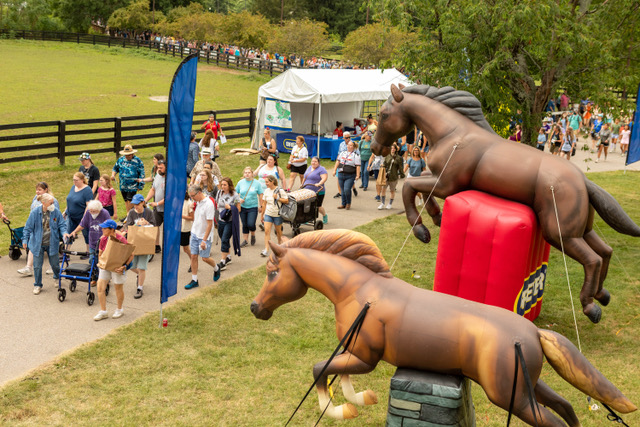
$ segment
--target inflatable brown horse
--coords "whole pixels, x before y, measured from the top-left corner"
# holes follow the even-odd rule
[[[372,371],[381,359],[395,366],[466,376],[479,384],[494,404],[508,411],[512,392],[516,359],[514,345],[520,343],[537,402],[536,414],[538,426],[560,426],[565,424],[545,407],[552,409],[571,426],[580,426],[579,421],[571,405],[539,379],[544,357],[560,376],[584,393],[622,413],[632,412],[637,408],[586,359],[570,341],[553,331],[539,329],[531,322],[510,311],[414,287],[392,276],[375,243],[363,234],[346,230],[306,232],[280,246],[271,243],[273,253],[266,264],[267,277],[259,293],[251,305],[251,311],[259,319],[268,320],[279,306],[303,297],[310,286],[323,294],[335,305],[336,330],[338,338],[342,339],[366,303],[370,304],[358,336],[343,353],[333,359],[317,383],[321,409],[333,418],[352,418],[358,415],[355,407],[348,403],[336,407],[331,403],[327,389],[328,375],[340,374],[344,395],[351,403],[362,405],[377,403],[376,395],[372,390],[356,393],[349,378],[350,374],[364,374]],[[534,418],[523,376],[519,369],[512,413],[532,426]],[[325,361],[314,366],[314,377],[318,377]]]
[[[406,179],[403,189],[403,198],[407,218],[416,237],[427,244],[431,236],[423,223],[414,203],[417,192],[441,198],[466,190],[474,189],[530,206],[537,215],[545,240],[557,249],[561,249],[561,239],[566,255],[582,264],[585,275],[580,297],[583,312],[595,324],[601,319],[601,308],[594,303],[594,298],[604,306],[609,303],[610,293],[602,287],[607,274],[612,249],[602,241],[592,229],[594,208],[607,224],[618,232],[640,237],[640,228],[634,223],[610,194],[589,180],[576,166],[562,158],[544,153],[532,147],[507,141],[495,134],[482,113],[480,102],[470,93],[447,87],[440,88],[424,85],[399,88],[391,85],[392,94],[380,110],[379,121],[371,148],[375,154],[387,154],[391,145],[417,125],[429,141],[428,166],[433,175]],[[425,208],[436,225],[440,225],[441,211],[433,197],[427,201]]]

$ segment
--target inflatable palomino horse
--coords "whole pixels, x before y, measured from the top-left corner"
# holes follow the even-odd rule
[[[429,232],[423,224],[415,205],[415,197],[418,192],[441,198],[466,190],[474,189],[530,206],[536,214],[546,241],[559,250],[563,244],[565,253],[583,266],[585,275],[580,297],[583,312],[595,324],[601,319],[601,308],[594,303],[594,298],[603,305],[608,305],[610,298],[609,292],[603,288],[612,251],[592,229],[594,208],[607,224],[618,232],[640,237],[640,228],[634,223],[610,194],[589,180],[576,166],[562,158],[544,153],[532,147],[507,141],[495,134],[482,113],[480,102],[470,93],[447,87],[440,88],[424,85],[399,88],[391,85],[392,94],[380,110],[378,127],[370,148],[376,154],[387,154],[391,145],[417,125],[429,141],[428,166],[433,175],[406,179],[403,189],[403,198],[407,219],[413,226],[414,236],[426,243],[430,240]],[[424,206],[436,225],[440,225],[441,211],[433,197]]]
[[[365,304],[370,303],[358,336],[345,350],[331,361],[324,373],[319,375],[326,362],[317,363],[314,368],[321,409],[333,418],[354,418],[358,412],[350,402],[336,407],[331,403],[327,389],[328,375],[340,374],[344,395],[352,403],[362,405],[377,403],[376,394],[372,390],[356,393],[348,375],[370,373],[381,359],[396,366],[469,377],[483,388],[487,396],[496,405],[508,411],[514,383],[515,357],[514,343],[520,343],[537,402],[536,419],[539,426],[559,426],[564,424],[547,407],[555,411],[571,426],[580,426],[579,421],[571,405],[539,379],[544,357],[561,377],[586,394],[622,413],[632,412],[637,408],[586,359],[570,341],[553,331],[539,329],[531,322],[510,311],[418,288],[393,277],[377,246],[366,235],[346,230],[306,232],[280,246],[271,243],[273,253],[266,264],[267,278],[251,306],[252,313],[259,319],[267,320],[280,305],[302,298],[310,286],[323,294],[335,305],[336,331],[339,339],[343,338]],[[513,414],[532,426],[535,422],[523,375],[519,369],[514,396]]]

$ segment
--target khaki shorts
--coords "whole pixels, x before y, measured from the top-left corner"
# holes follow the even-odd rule
[[[121,274],[101,269],[99,269],[99,274],[98,278],[99,280],[110,281],[112,278],[114,284],[124,284],[126,279],[126,271]]]
[[[387,181],[387,185],[386,186],[391,190],[389,191],[395,192],[396,190],[396,185],[397,187],[398,180],[394,181]]]

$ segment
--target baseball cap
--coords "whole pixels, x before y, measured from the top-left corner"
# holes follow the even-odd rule
[[[104,229],[105,228],[115,229],[117,228],[117,224],[114,220],[110,219],[109,219],[99,225],[99,227]]]
[[[89,159],[91,158],[90,154],[86,152],[83,152],[79,157],[80,160]]]
[[[135,205],[136,205],[144,201],[144,196],[140,194],[135,194],[132,199],[131,203]]]
[[[345,131],[343,134],[343,138],[350,137],[351,137],[351,133],[349,131]]]

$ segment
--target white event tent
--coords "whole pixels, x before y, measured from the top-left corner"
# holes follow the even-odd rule
[[[343,122],[345,126],[353,126],[353,119],[361,116],[364,101],[386,100],[391,95],[390,88],[391,84],[399,84],[410,85],[411,83],[403,74],[394,69],[355,70],[347,69],[290,69],[259,88],[256,118],[252,147],[257,148],[262,137],[265,122],[264,111],[266,98],[270,98],[290,102],[292,132],[304,134],[315,134],[319,137],[334,130],[338,121]],[[273,138],[277,136],[272,132]]]

